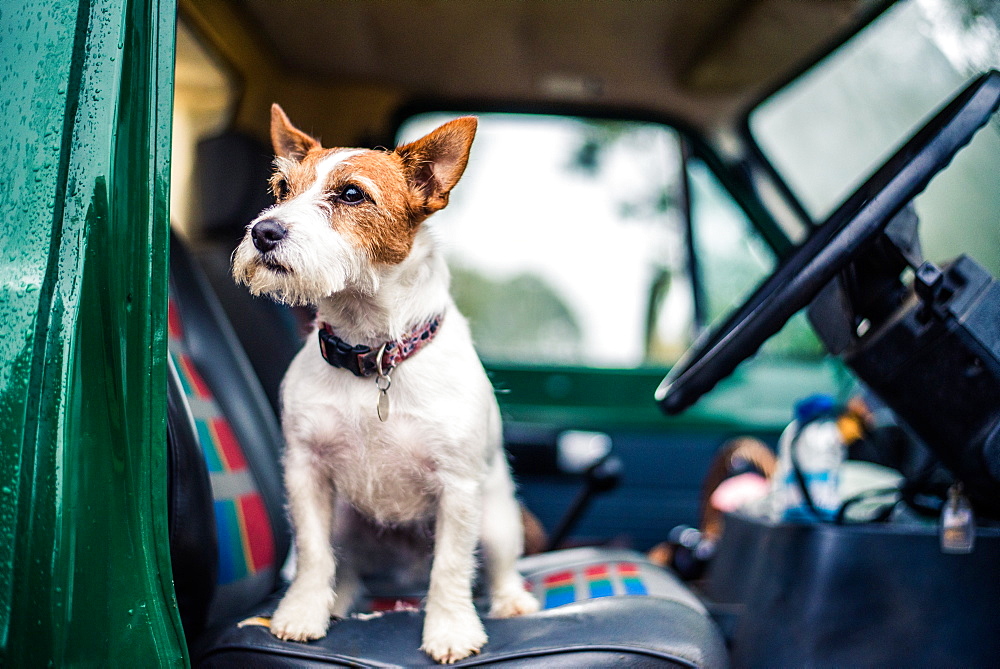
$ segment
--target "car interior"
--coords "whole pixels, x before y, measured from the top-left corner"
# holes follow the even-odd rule
[[[279,641],[266,627],[287,582],[291,536],[281,479],[280,383],[285,369],[311,333],[313,314],[249,294],[230,277],[230,258],[248,223],[274,201],[266,186],[274,155],[267,141],[268,108],[275,101],[326,146],[396,146],[461,113],[482,119],[468,174],[436,221],[449,254],[456,300],[466,315],[503,409],[505,444],[523,503],[546,533],[545,550],[522,558],[519,569],[544,610],[521,618],[484,620],[490,643],[461,666],[985,666],[1000,652],[1000,633],[992,611],[1000,597],[1000,404],[1000,289],[997,257],[937,259],[937,230],[917,202],[933,179],[997,132],[1000,74],[994,69],[964,79],[907,121],[886,151],[844,167],[845,179],[813,198],[782,172],[784,158],[753,134],[782,126],[764,113],[774,96],[886,22],[908,22],[918,3],[857,0],[806,2],[715,0],[695,3],[567,1],[534,3],[306,0],[180,0],[178,18],[171,204],[168,415],[170,549],[177,602],[194,666],[422,666],[434,663],[419,650],[424,582],[380,573],[366,578],[364,603],[316,642]],[[774,448],[798,398],[824,392],[844,401],[862,386],[936,478],[908,473],[879,520],[797,523],[732,512],[706,571],[693,577],[653,561],[647,551],[679,526],[697,525],[704,477],[720,445],[736,435],[752,435]],[[975,548],[959,556],[942,551],[937,519],[956,480],[976,512]],[[920,523],[888,516],[906,506],[931,510]]]

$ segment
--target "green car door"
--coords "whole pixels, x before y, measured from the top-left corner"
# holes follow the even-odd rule
[[[8,667],[76,664],[139,666],[184,664],[186,651],[173,597],[166,526],[165,397],[166,378],[167,202],[175,8],[172,0],[63,2],[25,0],[0,9],[0,120],[5,161],[2,207],[3,280],[0,284],[0,530],[0,665]]]

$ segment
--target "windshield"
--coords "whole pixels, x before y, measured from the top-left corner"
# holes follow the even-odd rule
[[[482,113],[468,166],[447,207],[429,221],[445,251],[451,267],[453,296],[470,323],[480,355],[492,362],[628,367],[673,361],[689,344],[693,326],[693,297],[685,255],[685,234],[680,207],[681,149],[677,132],[665,126],[651,123],[524,114]],[[417,138],[458,114],[428,113],[409,118],[400,129],[400,142]]]
[[[819,223],[904,141],[904,140],[973,76],[1000,65],[1000,4],[975,0],[913,0],[898,3],[818,65],[761,104],[748,118],[753,138],[812,218]],[[1000,127],[996,117],[916,201],[925,255],[938,263],[966,251],[997,274],[1000,270]]]

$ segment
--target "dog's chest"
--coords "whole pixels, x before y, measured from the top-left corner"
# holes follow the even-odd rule
[[[443,486],[457,480],[482,481],[489,453],[499,447],[499,416],[491,386],[475,356],[459,313],[453,313],[432,344],[405,362],[394,372],[388,394],[392,407],[387,421],[378,420],[379,391],[373,378],[356,378],[349,372],[324,365],[313,345],[306,345],[289,368],[283,387],[283,422],[288,448],[309,448],[312,461],[327,472],[339,496],[371,519],[383,524],[398,524],[432,517]]]
[[[427,518],[432,514],[441,485],[436,461],[429,447],[433,440],[420,429],[403,418],[397,418],[392,427],[381,423],[374,425],[369,421],[352,429],[343,430],[338,438],[326,442],[320,449],[320,455],[328,465],[337,493],[367,517],[384,524],[403,523]]]

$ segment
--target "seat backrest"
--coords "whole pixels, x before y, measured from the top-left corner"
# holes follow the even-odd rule
[[[246,226],[265,208],[275,203],[267,187],[274,157],[270,147],[245,134],[231,130],[198,143],[194,175],[198,188],[193,214],[200,234],[190,250],[212,287],[273,409],[277,414],[280,383],[289,364],[301,345],[304,333],[312,316],[308,309],[279,304],[269,298],[252,296],[246,287],[235,284],[231,274],[231,256],[244,235]]]
[[[215,593],[218,569],[216,529],[210,481],[180,377],[172,358],[168,357],[167,424],[168,458],[168,527],[175,592],[185,634],[188,639],[197,638],[205,628],[209,608]]]
[[[180,240],[172,234],[170,265],[169,350],[186,401],[211,490],[213,513],[201,517],[171,518],[172,525],[185,524],[216,525],[216,546],[201,546],[202,552],[214,551],[217,568],[216,587],[204,619],[207,626],[240,614],[273,593],[278,585],[279,571],[289,549],[290,533],[284,510],[279,460],[281,440],[277,419],[206,280]],[[192,495],[189,481],[172,481],[172,496]],[[185,582],[187,575],[177,571],[200,560],[191,559],[175,562],[175,584]],[[171,504],[177,512],[197,511],[197,505]],[[171,439],[171,448],[185,448],[185,440]],[[171,460],[191,460],[187,456],[171,453]]]

